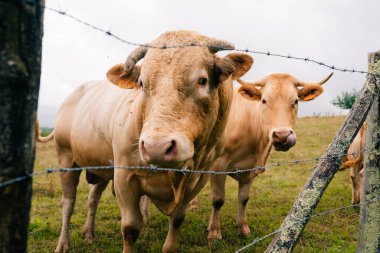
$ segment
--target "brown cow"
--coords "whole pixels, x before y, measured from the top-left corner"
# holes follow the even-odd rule
[[[264,166],[272,146],[278,151],[288,151],[296,142],[296,136],[293,129],[298,111],[298,101],[309,101],[320,95],[323,91],[321,85],[327,81],[332,75],[317,83],[305,83],[288,74],[272,74],[255,83],[249,83],[239,80],[242,85],[239,89],[234,91],[231,111],[225,131],[225,147],[223,152],[214,163],[213,171],[229,171],[260,166]],[[225,200],[225,175],[211,175],[211,182],[212,191],[211,195],[212,205],[212,212],[208,229],[209,230],[208,239],[221,239],[220,210]],[[265,169],[254,171],[231,176],[239,182],[237,225],[240,233],[246,235],[250,233],[247,221],[245,208],[249,198],[249,192],[253,179]]]
[[[118,64],[107,72],[108,81],[89,82],[76,89],[65,101],[59,110],[53,135],[56,144],[60,167],[92,166],[107,165],[113,160],[115,166],[138,166],[152,164],[162,167],[179,168],[187,168],[191,170],[209,169],[216,157],[220,154],[216,146],[221,144],[221,139],[226,123],[232,99],[232,82],[250,70],[253,61],[250,56],[240,53],[233,53],[222,58],[213,54],[222,48],[234,49],[232,44],[188,31],[166,32],[149,45],[169,47],[165,50],[145,47],[140,47],[130,54],[125,64]],[[87,180],[92,184],[89,197],[89,210],[85,229],[86,237],[92,238],[95,213],[101,194],[109,182],[113,177],[117,201],[121,212],[121,229],[124,243],[123,253],[133,252],[133,247],[143,225],[139,204],[141,196],[147,195],[161,212],[169,216],[169,231],[163,247],[163,252],[176,252],[179,229],[185,215],[186,207],[190,201],[202,188],[208,179],[205,175],[116,169],[115,171],[87,171]],[[73,210],[80,172],[67,172],[61,174],[63,223],[60,239],[55,252],[67,252],[69,245],[69,235],[68,226]],[[208,46],[176,47],[169,48],[176,45],[188,45],[195,43],[200,43]],[[145,58],[141,65],[135,65],[141,58]]]
[[[366,123],[364,122],[362,127],[356,136],[349,148],[343,164],[341,168],[342,170],[344,169],[351,168],[350,174],[350,178],[352,186],[352,204],[357,204],[361,203],[362,185],[363,176],[364,172],[363,167],[363,163],[364,159],[362,150],[365,148]]]

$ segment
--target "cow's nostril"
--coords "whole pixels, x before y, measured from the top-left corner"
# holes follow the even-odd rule
[[[141,149],[143,153],[146,153],[146,149],[144,143],[144,141],[141,141]]]
[[[173,153],[176,147],[176,143],[174,139],[173,141],[172,139],[171,144],[167,150],[166,149],[165,155],[169,155]]]

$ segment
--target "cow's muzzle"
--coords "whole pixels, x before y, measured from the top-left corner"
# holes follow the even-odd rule
[[[173,167],[177,167],[192,158],[194,154],[194,148],[193,144],[186,136],[179,134],[174,134],[167,136],[158,136],[148,135],[140,137],[139,145],[140,155],[143,161],[149,164],[153,164],[158,166]]]
[[[296,137],[292,130],[276,130],[278,131],[273,131],[272,138],[272,143],[276,151],[287,151],[296,144]]]

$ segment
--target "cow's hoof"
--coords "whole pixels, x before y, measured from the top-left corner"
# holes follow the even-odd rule
[[[199,208],[197,207],[199,207],[197,198],[195,198],[191,200],[188,206],[188,210],[191,211],[197,209]]]
[[[171,245],[172,246],[165,245],[165,243],[162,249],[162,252],[165,253],[175,253],[177,252],[177,248],[176,247]]]
[[[69,250],[69,244],[67,243],[59,243],[56,248],[54,252],[57,253],[67,253]]]
[[[221,229],[210,229],[208,235],[207,240],[208,238],[209,243],[210,242],[214,240],[221,240],[222,238]]]
[[[243,225],[239,227],[239,235],[243,237],[247,237],[250,233],[250,227],[249,229],[248,225]]]
[[[86,225],[83,229],[83,234],[85,238],[86,242],[91,243],[89,244],[93,243],[95,237],[95,233],[93,229],[86,228],[88,227]]]
[[[190,203],[188,209],[190,211],[192,211],[198,209],[199,205],[198,207],[198,203]]]
[[[92,244],[94,241],[94,236],[95,238],[94,234],[89,232],[85,232],[84,234],[86,242]]]
[[[357,211],[358,212],[360,212],[360,201],[353,201],[351,202],[353,206],[353,209]]]

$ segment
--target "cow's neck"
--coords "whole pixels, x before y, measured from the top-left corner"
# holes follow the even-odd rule
[[[115,106],[117,113],[112,122],[111,121],[109,129],[111,132],[113,143],[114,154],[116,161],[119,156],[122,157],[127,158],[128,165],[133,166],[137,166],[144,165],[141,160],[138,148],[139,146],[139,136],[140,136],[143,124],[144,110],[143,104],[139,92],[135,92],[137,93],[132,94],[124,99]]]
[[[260,101],[250,101],[243,98],[235,89],[234,97],[234,101],[233,105],[232,112],[237,112],[235,120],[238,122],[236,126],[232,127],[239,127],[240,131],[239,135],[244,141],[244,145],[238,147],[245,149],[247,156],[255,157],[252,166],[260,166],[264,165],[270,152],[272,146],[269,137],[269,129],[264,126],[262,116],[259,110],[260,108]]]

